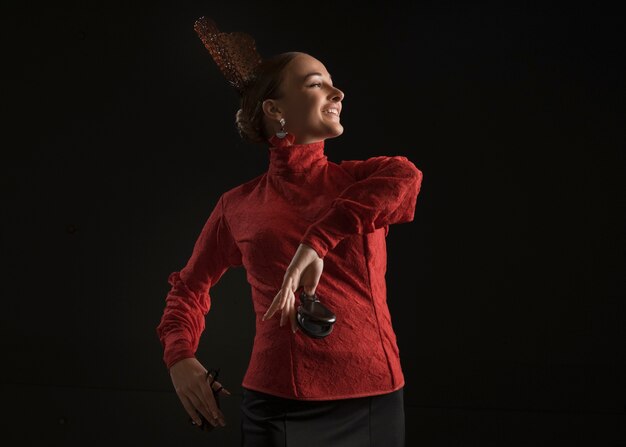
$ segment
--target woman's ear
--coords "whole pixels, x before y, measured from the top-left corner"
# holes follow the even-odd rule
[[[276,101],[272,99],[266,99],[262,104],[262,108],[265,115],[269,118],[273,120],[279,120],[282,116],[282,112]]]

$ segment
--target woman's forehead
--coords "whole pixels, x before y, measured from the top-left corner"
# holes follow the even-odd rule
[[[293,82],[304,82],[307,76],[318,72],[322,77],[330,77],[324,65],[319,60],[307,55],[299,55],[290,62],[288,71],[290,77]]]

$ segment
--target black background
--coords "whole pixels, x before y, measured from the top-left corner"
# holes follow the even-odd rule
[[[193,30],[193,21],[204,14],[214,18],[223,32],[241,31],[252,34],[263,57],[286,51],[305,51],[322,61],[345,96],[342,117],[344,135],[325,141],[329,161],[404,154],[425,174],[413,222],[391,226],[388,238],[388,300],[405,375],[407,446],[626,446],[625,178],[624,141],[624,17],[598,4],[594,9],[559,8],[512,2],[489,6],[452,2],[360,3],[316,2],[2,2],[3,83],[2,218],[3,307],[1,314],[3,426],[10,445],[109,445],[126,442],[144,445],[239,445],[239,401],[254,334],[254,317],[244,268],[229,270],[211,292],[213,303],[197,356],[206,367],[221,366],[220,379],[234,395],[223,402],[227,426],[207,436],[189,425],[164,364],[156,330],[169,288],[166,277],[186,264],[198,234],[221,194],[267,170],[267,148],[241,142],[234,126],[237,98]]]

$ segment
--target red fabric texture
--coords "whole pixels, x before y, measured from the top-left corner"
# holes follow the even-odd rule
[[[210,290],[230,267],[244,266],[250,287],[256,321],[256,331],[250,360],[242,385],[247,388],[286,398],[306,400],[333,400],[389,393],[404,386],[404,377],[387,302],[385,277],[387,260],[386,239],[390,224],[412,222],[422,181],[422,172],[404,156],[378,156],[363,160],[345,160],[338,164],[328,161],[324,151],[324,140],[306,144],[293,144],[293,139],[287,138],[281,140],[274,136],[269,141],[269,167],[267,172],[222,194],[199,235],[188,263],[179,271],[170,273],[168,281],[171,286],[157,333],[164,348],[164,362],[168,368],[180,360],[194,356],[205,325],[205,317],[211,306]],[[321,302],[335,313],[337,319],[331,334],[322,339],[309,338],[301,330],[293,334],[290,323],[280,327],[280,311],[267,321],[261,320],[282,285],[283,276],[300,243],[310,246],[324,259],[324,269],[315,293]],[[296,292],[296,309],[299,304],[300,287]]]

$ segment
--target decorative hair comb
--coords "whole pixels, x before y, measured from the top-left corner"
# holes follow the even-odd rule
[[[194,23],[194,29],[202,41],[220,70],[231,86],[235,87],[240,94],[244,91],[247,86],[256,79],[256,69],[263,60],[256,49],[256,43],[250,35],[241,32],[225,33],[219,30],[214,20],[208,17],[202,16]]]

